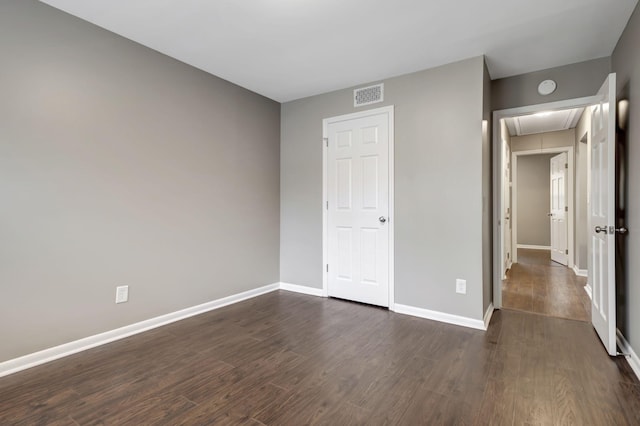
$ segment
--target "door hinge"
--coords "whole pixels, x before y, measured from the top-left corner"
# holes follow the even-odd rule
[[[326,264],[326,272],[330,271],[329,270],[329,266],[330,265]]]
[[[565,255],[566,253],[568,256],[569,253],[567,248],[565,251]]]
[[[565,163],[565,169],[568,169],[568,163]]]
[[[323,138],[323,143],[324,143],[327,148],[328,146],[328,138]]]
[[[328,201],[326,201],[326,208],[328,211]]]
[[[568,212],[568,206],[565,206],[565,212]]]

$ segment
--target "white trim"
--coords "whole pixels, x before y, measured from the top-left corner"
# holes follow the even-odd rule
[[[508,271],[513,268],[513,263],[510,259],[508,265],[504,272],[502,280],[503,279],[507,279],[507,271]]]
[[[327,121],[326,118],[323,122],[323,133],[322,156],[322,220],[322,253],[323,259],[321,267],[322,267],[322,291],[323,297],[328,297],[328,273],[327,269],[328,261],[328,246],[327,242],[328,226],[328,188],[327,183],[328,175],[327,171],[328,151],[328,140]]]
[[[550,251],[552,247],[548,246],[530,245],[522,244],[518,244],[517,247],[519,249],[541,250],[543,250]]]
[[[584,269],[579,269],[577,265],[574,264],[573,270],[576,276],[583,277],[588,277],[588,270]]]
[[[592,288],[590,284],[588,282],[584,287],[584,289],[588,296],[591,301],[592,299]]]
[[[322,297],[326,297],[324,294],[323,289],[316,288],[305,286],[287,283],[281,282],[279,284],[279,288],[286,291],[304,294],[307,295]]]
[[[328,213],[326,207],[328,200],[327,175],[327,160],[328,150],[325,141],[328,137],[328,125],[333,122],[351,120],[381,114],[387,114],[389,121],[388,125],[389,131],[388,151],[389,171],[389,211],[387,223],[389,230],[388,268],[389,274],[388,280],[389,288],[389,310],[395,311],[395,237],[395,202],[394,183],[395,179],[394,166],[394,151],[395,153],[394,132],[394,105],[387,106],[323,119],[323,146],[322,185],[323,197],[322,206],[323,228],[322,240],[323,250],[323,260],[322,267],[323,281],[322,296],[328,297],[328,274],[326,268],[328,261],[328,245],[327,241],[328,233]]]
[[[389,131],[389,150],[388,154],[389,188],[389,218],[388,222],[389,228],[389,244],[388,248],[389,262],[388,268],[389,280],[389,304],[388,309],[395,312],[395,223],[395,170],[394,166],[395,162],[395,144],[394,140],[395,130],[394,105],[389,107],[389,121],[388,125]]]
[[[275,283],[191,307],[115,329],[50,348],[0,363],[0,377],[5,376],[55,360],[83,351],[118,340],[200,314],[280,289],[280,283]]]
[[[486,330],[485,324],[484,320],[478,320],[466,317],[459,316],[410,306],[407,305],[395,304],[395,311],[396,313],[408,315],[437,321],[449,324],[461,326],[481,330]]]
[[[565,100],[543,104],[532,105],[495,111],[493,113],[493,152],[492,156],[493,164],[493,254],[494,263],[493,271],[493,303],[496,309],[502,308],[502,259],[501,255],[503,247],[503,242],[501,241],[501,230],[500,219],[503,209],[501,197],[502,192],[502,147],[500,142],[501,130],[501,120],[508,117],[530,114],[538,112],[589,106],[598,103],[599,99],[596,95],[587,97]],[[514,200],[512,196],[512,205],[514,204]],[[516,263],[516,258],[512,260]],[[573,196],[570,201],[573,202]]]
[[[514,244],[513,234],[511,234],[509,240],[509,259],[505,259],[507,257],[504,244],[501,249],[502,267],[504,268],[505,260],[507,260],[507,264],[504,273],[503,279],[506,279],[506,271],[512,268],[514,254],[517,255],[517,248]],[[501,133],[500,137],[501,145],[501,153],[508,155],[509,162],[511,162],[511,148]],[[513,203],[511,192],[512,178],[510,170],[509,172],[508,189],[510,203]],[[500,194],[501,200],[504,200],[507,193],[505,190],[505,185],[500,185],[501,195]],[[506,223],[506,210],[503,210],[500,214],[501,223]],[[501,226],[500,233],[501,241],[505,242],[505,228]],[[504,184],[504,176],[501,172],[501,178]],[[512,208],[509,211],[509,216],[512,217]]]
[[[271,292],[279,289],[313,296],[326,297],[321,289],[287,283],[280,282],[247,291],[139,322],[33,353],[0,363],[0,377],[6,376],[87,350],[188,318]],[[481,330],[487,329],[494,310],[493,303],[489,306],[482,321],[460,316],[398,304],[394,304],[394,311],[398,313]]]
[[[547,148],[543,148],[530,150],[526,150],[512,151],[512,155],[531,155],[550,154],[554,154],[559,153],[566,152],[570,149],[575,147],[571,145],[554,147]]]
[[[626,354],[625,357],[630,366],[638,378],[640,380],[640,359],[624,336],[618,328],[617,331],[617,343],[622,352]]]
[[[495,310],[492,302],[490,304],[485,313],[484,318],[484,329],[487,330],[489,326],[490,322],[490,321]]]

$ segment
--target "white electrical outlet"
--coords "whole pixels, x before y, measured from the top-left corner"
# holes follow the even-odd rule
[[[128,297],[129,287],[127,286],[119,286],[117,287],[116,288],[116,297],[115,304],[127,302],[128,301]]]
[[[460,279],[456,279],[456,293],[462,294],[466,294],[466,280]]]

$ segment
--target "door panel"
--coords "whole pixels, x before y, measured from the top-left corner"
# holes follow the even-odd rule
[[[568,247],[567,228],[567,209],[568,203],[566,198],[567,174],[567,169],[568,157],[566,152],[555,156],[550,159],[550,210],[551,250],[551,259],[556,262],[561,264],[567,266],[568,262],[568,258],[567,251]]]
[[[592,108],[591,149],[592,160],[591,165],[591,182],[590,237],[589,278],[592,288],[592,323],[609,354],[614,356],[617,352],[616,341],[615,287],[615,230],[614,226],[615,212],[615,97],[616,80],[615,75],[611,73],[598,93],[602,100]]]
[[[388,223],[389,201],[389,113],[373,114],[369,116],[342,120],[330,121],[327,126],[328,145],[327,150],[327,181],[328,213],[327,217],[328,271],[327,289],[330,296],[383,306],[389,306],[389,227]]]

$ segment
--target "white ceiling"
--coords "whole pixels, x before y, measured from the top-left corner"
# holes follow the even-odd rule
[[[483,54],[487,55],[489,71],[494,79],[610,55],[638,0],[290,0],[41,0],[46,3],[163,53],[280,102],[291,100],[433,67]]]
[[[545,112],[509,118],[505,119],[509,132],[510,136],[518,136],[541,133],[570,129],[575,128],[584,111],[584,108],[571,109]]]

